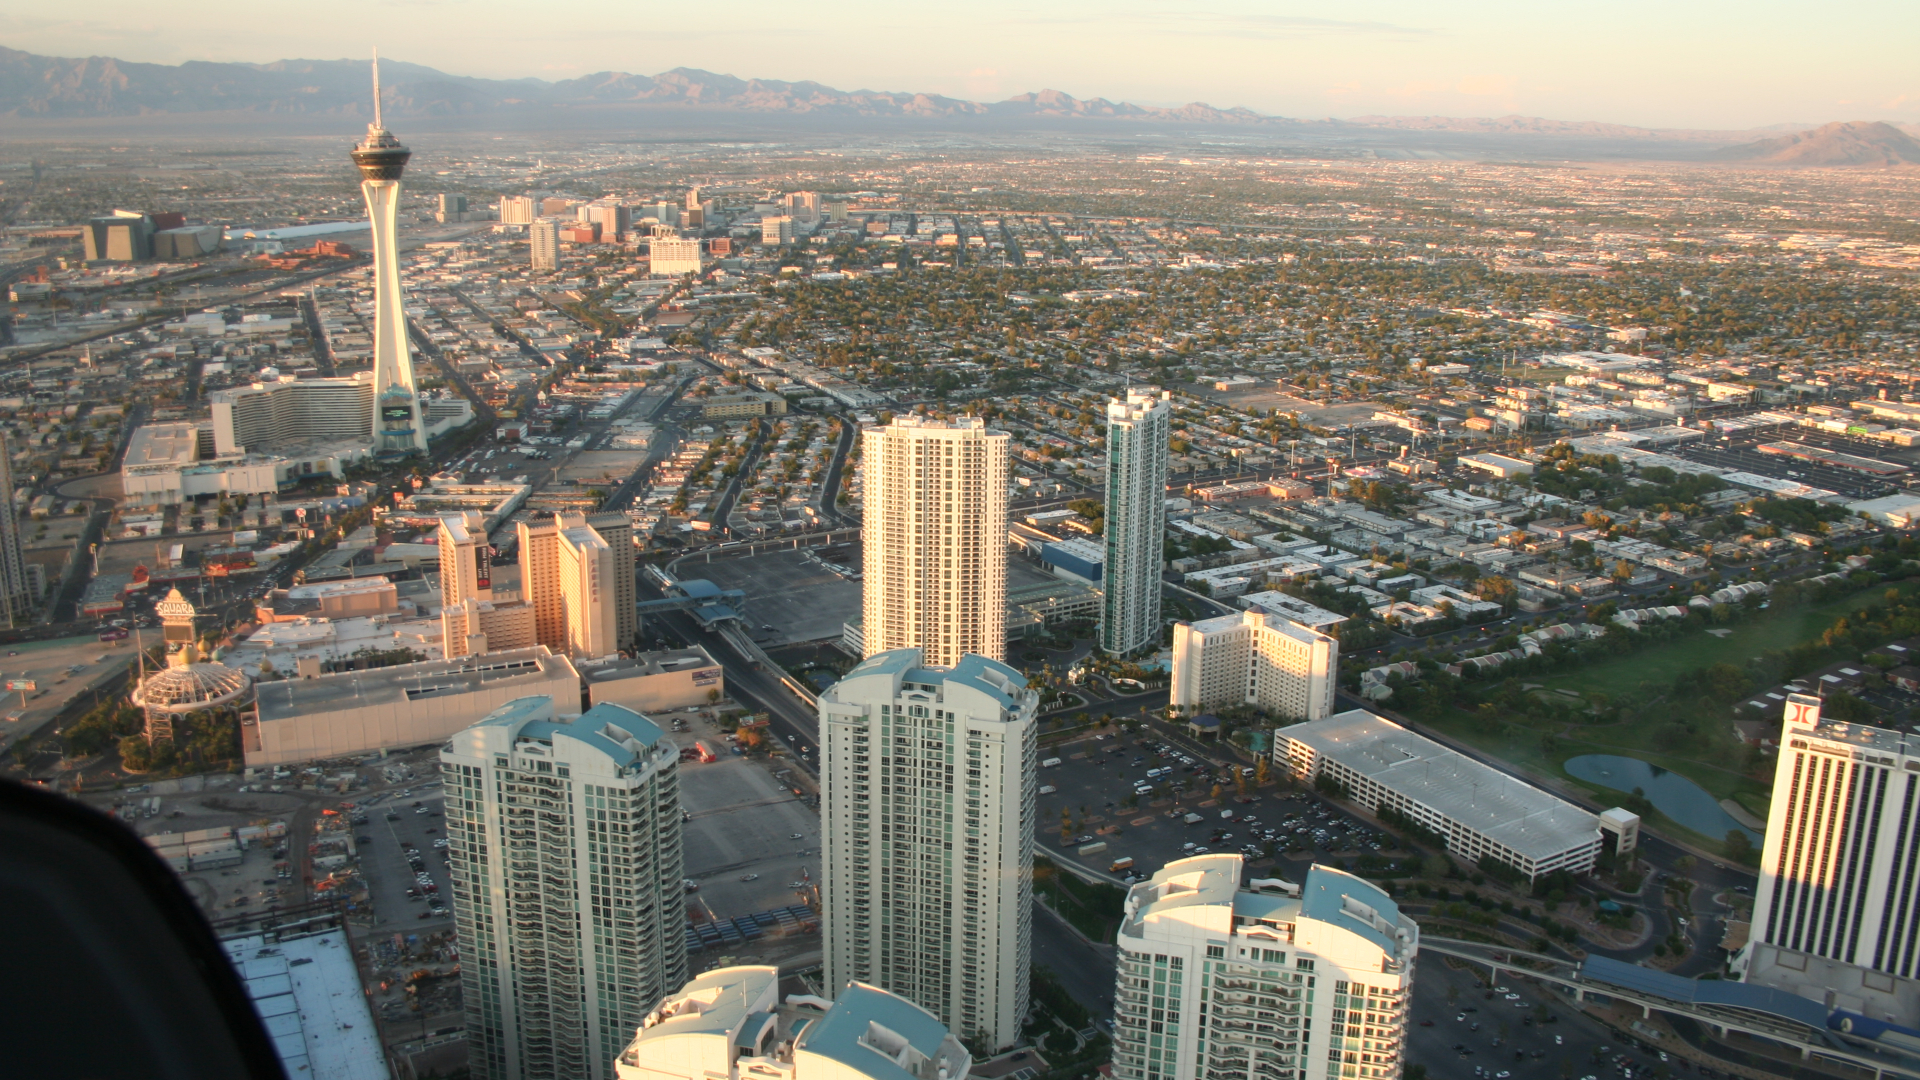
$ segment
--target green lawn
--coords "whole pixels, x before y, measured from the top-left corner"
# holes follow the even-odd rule
[[[1723,636],[1699,632],[1669,644],[1539,679],[1548,688],[1564,688],[1580,692],[1616,692],[1649,682],[1664,687],[1686,672],[1724,662],[1740,666],[1770,650],[1784,649],[1820,635],[1837,616],[1880,602],[1889,587],[1910,595],[1920,588],[1920,581],[1906,581],[1891,585],[1880,582],[1848,597],[1784,612],[1764,612],[1760,617],[1731,627],[1731,633]]]
[[[1601,725],[1570,724],[1509,716],[1499,713],[1453,711],[1427,724],[1456,739],[1540,775],[1558,779],[1591,792],[1597,801],[1619,799],[1619,793],[1572,777],[1561,767],[1567,759],[1584,754],[1611,753],[1634,757],[1688,777],[1716,797],[1734,799],[1748,811],[1764,817],[1770,797],[1769,782],[1747,777],[1715,751],[1667,753],[1655,750],[1653,736],[1665,720],[1636,717]],[[1920,581],[1875,585],[1844,598],[1787,612],[1770,612],[1733,628],[1725,637],[1700,632],[1673,643],[1538,679],[1542,694],[1565,688],[1578,693],[1615,693],[1647,683],[1664,689],[1686,672],[1719,663],[1743,664],[1767,651],[1789,647],[1818,636],[1839,616],[1879,602],[1890,586],[1910,595],[1920,589]],[[1715,849],[1723,838],[1700,835],[1656,811],[1647,816],[1650,825]],[[1556,740],[1550,751],[1541,744],[1546,735]]]

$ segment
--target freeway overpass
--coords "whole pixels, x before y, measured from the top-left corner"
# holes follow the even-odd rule
[[[1725,1035],[1734,1031],[1799,1049],[1803,1057],[1818,1057],[1870,1073],[1875,1080],[1920,1080],[1920,1059],[1905,1049],[1840,1030],[1841,1015],[1815,1000],[1763,986],[1725,980],[1692,979],[1592,954],[1579,962],[1502,946],[1422,935],[1420,949],[1489,967],[1496,983],[1503,971],[1561,987],[1580,1002],[1590,995],[1639,1007],[1646,1016],[1655,1011],[1688,1017]]]

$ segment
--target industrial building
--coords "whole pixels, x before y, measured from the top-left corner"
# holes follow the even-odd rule
[[[1489,856],[1533,879],[1559,870],[1580,875],[1591,870],[1603,842],[1600,817],[1371,713],[1358,709],[1275,730],[1274,762],[1307,783],[1326,777],[1344,786],[1353,802],[1368,808],[1388,808],[1446,839],[1448,850],[1473,864]]]
[[[1283,1077],[1295,1080],[1398,1080],[1420,930],[1379,887],[1343,871],[1315,864],[1298,885],[1271,878],[1243,883],[1244,857],[1221,852],[1177,860],[1129,890],[1117,939],[1113,1072],[1117,1080],[1199,1080],[1204,1077]]]
[[[643,713],[706,706],[726,696],[723,667],[698,645],[691,648],[642,653],[632,657],[616,656],[578,663],[591,704],[614,703]]]
[[[562,716],[579,712],[579,675],[569,660],[538,646],[471,657],[267,682],[257,685],[258,722],[242,723],[245,764],[255,767],[344,757],[443,741],[489,711],[514,699],[530,695],[552,696]]]

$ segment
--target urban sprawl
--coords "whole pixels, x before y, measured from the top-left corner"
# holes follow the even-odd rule
[[[171,865],[228,947],[292,1076],[514,1080],[1276,1080],[1648,1076],[1920,1077],[1920,519],[1919,194],[1907,174],[1292,158],[1246,143],[1118,140],[578,143],[440,135],[412,148],[376,122],[355,146],[45,148],[1,168],[0,487],[7,770],[118,816]]]

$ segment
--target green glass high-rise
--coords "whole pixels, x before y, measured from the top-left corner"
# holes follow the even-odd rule
[[[1161,588],[1171,408],[1170,395],[1153,387],[1129,388],[1125,400],[1111,400],[1108,405],[1105,559],[1102,577],[1104,593],[1100,637],[1101,648],[1112,655],[1133,655],[1158,644],[1161,621]]]

